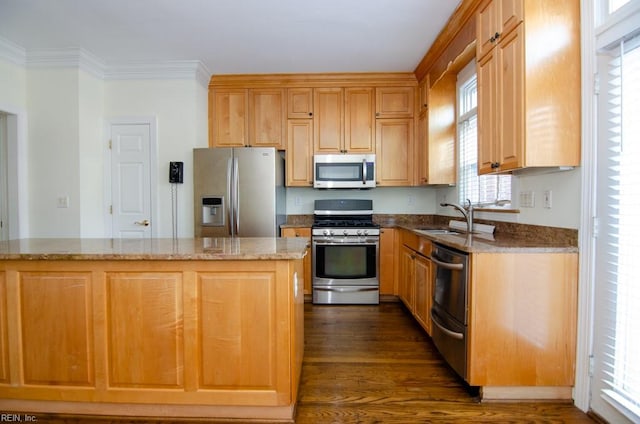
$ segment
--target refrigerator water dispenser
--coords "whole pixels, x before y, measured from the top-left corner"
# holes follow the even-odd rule
[[[216,227],[225,225],[224,214],[224,196],[204,196],[202,199],[202,226],[211,226]]]

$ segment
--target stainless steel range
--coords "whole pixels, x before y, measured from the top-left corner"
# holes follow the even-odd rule
[[[316,200],[314,206],[314,223],[312,227],[312,266],[313,270],[312,291],[312,300],[314,304],[379,304],[379,226],[373,223],[373,206],[371,200],[339,199],[330,200]]]

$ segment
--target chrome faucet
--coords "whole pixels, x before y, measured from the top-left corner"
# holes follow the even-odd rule
[[[464,207],[460,205],[456,204],[446,203],[440,203],[440,207],[452,207],[456,209],[461,212],[464,217],[466,221],[467,227],[467,233],[471,234],[473,230],[473,207],[470,200],[467,198]]]

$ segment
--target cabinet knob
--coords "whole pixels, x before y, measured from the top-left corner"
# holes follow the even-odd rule
[[[309,112],[309,116],[312,117],[313,115],[313,113],[311,112]]]
[[[375,116],[378,117],[380,116],[380,113],[378,112],[376,112]]]
[[[495,162],[491,164],[491,168],[494,169],[496,169],[500,167],[500,163],[499,162]]]

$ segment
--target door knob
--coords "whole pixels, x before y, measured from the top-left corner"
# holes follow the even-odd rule
[[[145,226],[145,227],[150,225],[150,223],[148,219],[147,219],[140,221],[136,221],[135,224],[138,225]]]

